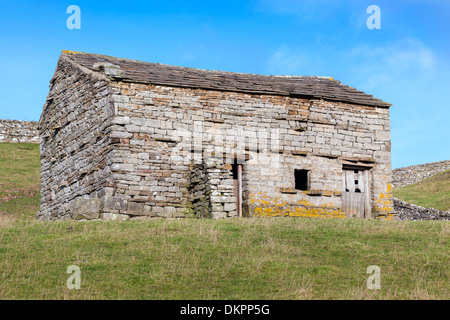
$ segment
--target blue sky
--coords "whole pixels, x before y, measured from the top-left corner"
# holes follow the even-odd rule
[[[38,120],[48,92],[48,85],[62,49],[80,51],[197,68],[251,73],[331,76],[340,81],[391,103],[392,168],[450,159],[450,35],[450,0],[398,0],[394,1],[370,0],[355,0],[341,1],[323,0],[175,1],[30,1],[0,0],[0,97],[0,119]],[[65,24],[69,16],[65,11],[70,4],[81,8],[81,30],[69,30]],[[369,5],[378,5],[381,10],[381,30],[368,30],[366,22],[370,15],[366,11]]]

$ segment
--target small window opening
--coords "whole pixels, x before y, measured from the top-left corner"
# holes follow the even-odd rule
[[[309,189],[308,176],[309,170],[295,169],[294,173],[295,177],[295,189],[305,191]]]

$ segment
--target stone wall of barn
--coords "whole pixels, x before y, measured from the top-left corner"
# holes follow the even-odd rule
[[[39,136],[37,128],[37,122],[33,121],[6,120],[5,120],[0,119],[0,142],[23,143],[39,143]]]
[[[389,109],[282,96],[260,95],[116,82],[112,82],[112,99],[116,108],[110,129],[111,143],[115,146],[111,151],[111,175],[106,178],[106,185],[112,196],[111,206],[105,205],[105,211],[123,218],[143,215],[150,216],[179,217],[191,214],[199,203],[195,203],[192,191],[204,190],[207,197],[202,198],[201,206],[211,210],[213,217],[236,216],[236,210],[231,165],[239,159],[243,164],[244,213],[248,215],[267,216],[312,216],[343,217],[341,194],[343,190],[343,161],[358,161],[371,165],[371,205],[374,215],[390,216],[392,209],[390,178],[390,130]],[[309,190],[303,191],[295,189],[294,169],[309,170]],[[198,177],[203,177],[207,183],[198,185]],[[197,165],[194,176],[192,164]]]
[[[75,65],[68,59],[62,57],[59,61],[55,74],[51,81],[49,94],[39,124],[41,144],[41,207],[37,219],[52,220],[79,219],[95,219],[100,218],[106,195],[111,190],[104,188],[105,179],[109,176],[111,160],[109,156],[111,149],[109,134],[110,124],[114,109],[110,99],[110,91],[107,78],[98,75]]]

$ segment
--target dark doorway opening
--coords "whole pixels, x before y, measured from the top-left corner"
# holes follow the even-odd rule
[[[232,172],[234,183],[235,189],[236,205],[238,216],[238,217],[242,217],[243,200],[243,196],[242,173],[242,164],[232,164]]]

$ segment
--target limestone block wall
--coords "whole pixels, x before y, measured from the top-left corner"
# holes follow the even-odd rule
[[[287,155],[279,157],[280,165],[274,170],[266,170],[254,165],[249,161],[247,168],[248,199],[248,203],[251,213],[258,216],[304,216],[308,217],[319,216],[346,217],[341,210],[342,204],[341,198],[342,188],[342,163],[337,159],[330,159],[325,157],[310,155],[299,156]],[[295,190],[295,178],[294,173],[295,169],[309,170],[309,176],[310,190],[305,191]]]
[[[102,187],[111,171],[110,147],[111,143],[109,136],[110,125],[114,109],[110,101],[110,90],[108,84],[109,80],[87,70],[80,69],[69,60],[62,57],[59,61],[55,74],[51,81],[50,90],[39,124],[39,129],[41,141],[41,206],[38,219],[54,220],[65,219],[93,219],[100,218],[100,214],[104,205],[101,200],[109,190]]]
[[[195,216],[204,218],[208,218],[212,217],[211,200],[210,202],[211,193],[211,189],[208,183],[206,170],[205,169],[205,164],[202,163],[198,164],[192,164],[190,169],[191,173],[189,183],[188,190],[191,195],[191,206],[187,208],[191,211],[189,212],[188,216]]]
[[[302,123],[303,127],[296,130],[300,133],[292,136],[292,129],[284,130],[280,129],[281,134],[284,139],[280,139],[283,151],[282,156],[278,154],[280,166],[277,171],[261,170],[260,166],[249,167],[252,177],[248,179],[251,191],[249,197],[250,205],[254,207],[255,214],[264,216],[271,215],[317,216],[324,215],[343,217],[345,216],[340,209],[342,205],[341,195],[343,191],[343,181],[342,159],[358,159],[370,161],[374,165],[369,172],[371,206],[373,211],[378,215],[388,215],[392,212],[391,189],[389,184],[391,171],[390,164],[390,123],[388,109],[376,108],[319,101],[311,101],[308,116]],[[294,169],[304,169],[310,171],[310,191],[299,191],[294,189]],[[261,181],[257,179],[258,175],[264,178],[263,171],[267,178]],[[266,190],[267,184],[271,185],[270,189]],[[275,189],[276,196],[271,195]]]
[[[237,217],[236,198],[234,192],[234,182],[232,176],[232,172],[230,167],[223,163],[223,159],[216,158],[214,159],[206,159],[205,163],[206,165],[206,172],[208,187],[210,190],[211,216],[213,218],[218,218]]]
[[[37,122],[33,121],[4,120],[0,119],[0,142],[25,143],[39,143],[39,135],[37,127]]]
[[[165,216],[183,216],[188,208],[193,207],[189,184],[191,180],[191,165],[193,160],[213,158],[219,159],[208,180],[209,185],[223,188],[210,197],[210,201],[218,217],[235,215],[230,205],[225,206],[235,201],[229,166],[234,160],[233,156],[245,156],[244,171],[244,199],[248,215],[314,215],[341,216],[342,164],[345,159],[366,161],[372,164],[370,172],[371,204],[374,214],[388,215],[392,210],[390,182],[390,122],[388,109],[325,101],[317,99],[311,100],[299,98],[171,87],[119,82],[112,82],[112,97],[115,108],[115,116],[111,123],[110,132],[114,148],[111,152],[111,175],[106,178],[108,186],[117,198],[113,203],[121,205],[105,208],[114,214],[135,215],[141,214]],[[311,191],[293,191],[293,169],[310,169]],[[203,167],[203,174],[208,175],[208,167]]]

